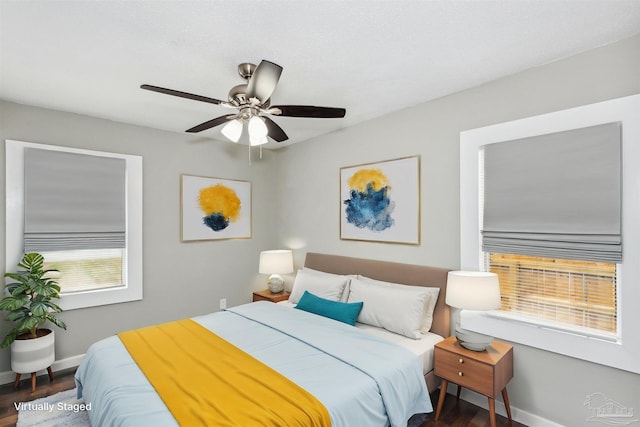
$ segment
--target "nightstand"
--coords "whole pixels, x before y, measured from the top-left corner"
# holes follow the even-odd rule
[[[273,293],[267,289],[266,290],[255,292],[253,294],[253,302],[260,301],[280,302],[289,299],[290,293],[285,291],[277,293]]]
[[[435,420],[438,420],[446,395],[448,382],[458,384],[457,396],[459,399],[461,387],[465,387],[488,397],[491,427],[496,427],[495,412],[495,397],[501,392],[509,420],[512,420],[506,385],[513,376],[513,350],[512,346],[503,342],[496,340],[484,351],[478,352],[465,349],[457,342],[456,337],[452,336],[436,344],[434,353],[435,375],[442,379],[440,393],[436,411]]]

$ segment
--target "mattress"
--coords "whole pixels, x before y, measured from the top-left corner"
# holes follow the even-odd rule
[[[423,375],[433,370],[434,350],[435,344],[443,340],[443,337],[433,333],[424,334],[420,339],[412,339],[386,330],[381,328],[359,323],[355,325],[360,330],[391,342],[407,349],[416,355],[419,359],[423,370]]]

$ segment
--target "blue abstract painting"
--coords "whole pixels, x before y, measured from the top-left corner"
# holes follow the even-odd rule
[[[350,190],[350,198],[344,200],[346,217],[347,222],[354,225],[359,228],[366,228],[378,232],[386,229],[390,227],[394,224],[394,220],[391,215],[396,204],[390,199],[390,187],[387,177],[382,173],[380,169],[360,169],[348,179],[348,183]]]
[[[419,244],[419,207],[420,203],[419,184],[419,156],[405,158],[341,168],[341,220],[340,229],[341,239],[354,240],[367,240],[398,243]]]

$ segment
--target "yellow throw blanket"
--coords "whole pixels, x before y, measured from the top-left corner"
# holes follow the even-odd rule
[[[118,334],[128,351],[180,425],[185,427],[204,426],[288,426],[322,427],[331,425],[329,414],[325,407],[311,394],[279,373],[190,319],[178,321],[125,332]]]

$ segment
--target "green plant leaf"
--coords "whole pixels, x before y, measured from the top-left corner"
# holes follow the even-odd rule
[[[28,309],[23,307],[23,308],[16,310],[10,312],[4,319],[4,320],[9,321],[15,321],[28,317],[29,310]]]
[[[67,329],[66,324],[61,320],[55,317],[55,316],[50,315],[48,316],[47,317],[47,321],[48,320],[57,326],[65,330]]]
[[[48,304],[51,310],[52,309],[54,311],[59,313],[63,311],[63,309],[59,306],[56,304],[52,302],[49,302]]]
[[[33,317],[46,317],[49,308],[46,302],[38,301],[33,300],[30,305],[30,309],[33,315]]]
[[[16,310],[28,303],[30,299],[28,295],[15,296],[11,295],[13,296],[8,296],[3,298],[0,302],[0,309],[2,310],[11,311]]]
[[[43,270],[43,276],[48,275],[47,279],[48,278],[50,280],[56,280],[55,278],[60,271],[57,269],[46,269],[48,270]],[[57,273],[51,277],[50,273]]]
[[[32,288],[34,292],[35,293],[42,296],[49,297],[51,292],[51,291],[46,285],[46,284],[39,282],[34,282]]]
[[[37,271],[42,269],[44,262],[44,258],[41,254],[37,253],[26,253],[18,265],[19,266],[24,268],[28,271]]]
[[[18,321],[15,326],[14,330],[18,330],[20,334],[21,333],[28,332],[44,323],[44,322],[37,318],[32,316],[30,316],[25,318]]]
[[[11,331],[4,338],[1,344],[0,343],[0,347],[5,348],[11,345],[15,340],[18,334],[17,332]]]
[[[19,273],[5,273],[5,277],[8,277],[14,280],[16,280],[23,284],[27,284],[29,279],[27,275],[23,272]]]
[[[29,289],[28,285],[27,285],[23,283],[11,283],[7,285],[5,289],[13,296],[17,296],[22,293]]]

